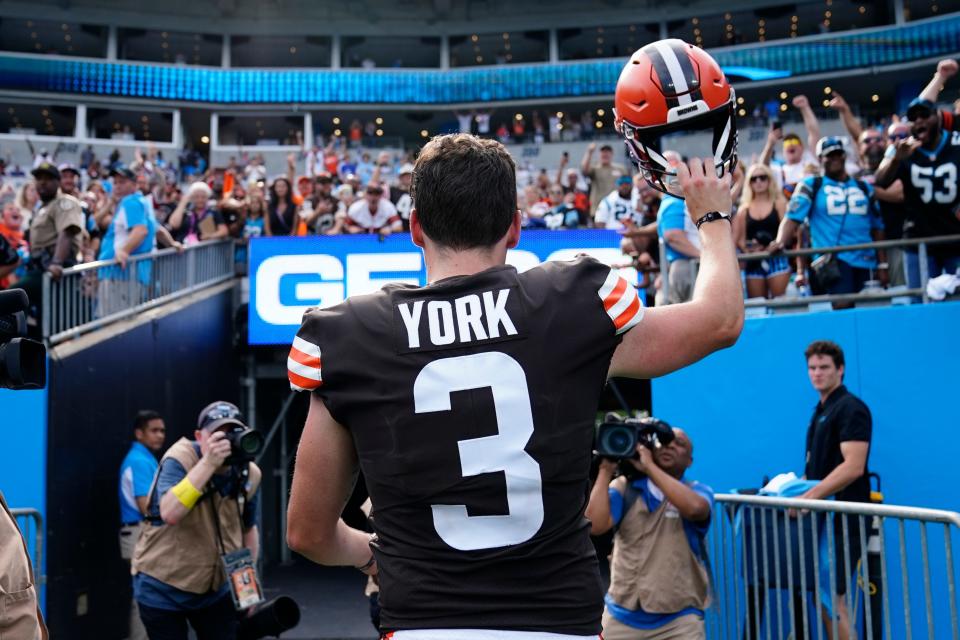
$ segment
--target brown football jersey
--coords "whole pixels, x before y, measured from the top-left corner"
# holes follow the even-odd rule
[[[442,628],[490,628],[589,635],[600,632],[603,590],[584,512],[589,496],[589,471],[597,408],[613,353],[623,333],[641,321],[644,311],[636,290],[609,267],[585,256],[572,261],[546,263],[521,273],[506,264],[473,275],[448,278],[426,286],[390,285],[373,294],[353,297],[335,307],[307,312],[288,359],[289,378],[294,389],[311,390],[322,398],[334,419],[351,432],[373,505],[383,630]]]

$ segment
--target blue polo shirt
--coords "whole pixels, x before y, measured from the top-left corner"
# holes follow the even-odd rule
[[[823,176],[820,189],[812,200],[815,177],[808,177],[798,184],[789,203],[787,217],[799,223],[809,220],[812,248],[867,243],[872,242],[871,230],[884,228],[878,204],[874,196],[873,187],[865,183],[861,187],[853,177],[841,182]],[[836,254],[837,258],[854,267],[863,268],[876,268],[876,250],[846,251]]]
[[[136,192],[125,197],[118,204],[112,220],[104,237],[100,256],[100,260],[110,260],[116,258],[116,248],[122,247],[126,243],[131,231],[134,227],[142,225],[146,227],[147,234],[138,246],[130,252],[131,256],[151,252],[154,246],[156,229],[156,219],[151,206],[140,193]]]
[[[119,495],[121,524],[132,524],[141,521],[142,517],[136,502],[136,498],[147,496],[158,466],[157,460],[152,452],[144,445],[139,442],[134,442],[122,462],[119,477]]]
[[[690,607],[674,613],[667,614],[649,613],[641,609],[633,610],[616,604],[608,593],[605,597],[605,603],[610,615],[623,624],[640,629],[656,629],[684,615],[695,614],[702,617],[705,613],[700,609]],[[701,561],[705,558],[704,540],[711,522],[709,518],[702,522],[683,521],[683,527],[690,548]],[[646,477],[633,481],[632,486],[639,493],[638,500],[643,500],[649,512],[654,512],[661,506],[664,497],[661,491]],[[609,494],[611,516],[615,524],[619,524],[624,514],[624,495],[610,487]],[[694,481],[686,484],[709,503],[711,514],[714,506],[714,491],[707,485]]]
[[[685,201],[669,194],[662,197],[660,207],[658,211],[658,236],[663,239],[666,231],[674,229],[685,231],[685,223],[687,216]],[[687,259],[691,257],[673,249],[669,243],[665,242],[668,263],[678,259]]]
[[[125,245],[133,228],[141,225],[146,228],[147,234],[138,246],[130,252],[131,256],[149,253],[155,248],[157,223],[152,204],[138,192],[125,196],[118,204],[112,220],[104,236],[99,257],[100,260],[113,260],[116,256],[116,249]],[[99,269],[101,279],[123,279],[125,275],[118,265]],[[141,261],[137,268],[139,281],[144,284],[150,283],[151,261]]]

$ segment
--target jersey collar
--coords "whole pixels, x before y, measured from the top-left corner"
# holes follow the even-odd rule
[[[949,136],[949,132],[941,128],[940,136],[940,140],[935,150],[929,151],[920,146],[918,149],[931,160],[935,160],[946,145]]]

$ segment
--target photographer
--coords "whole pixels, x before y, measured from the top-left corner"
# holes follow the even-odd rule
[[[709,573],[706,566],[704,541],[710,522],[714,494],[708,486],[683,479],[693,461],[691,440],[681,429],[673,429],[674,439],[653,451],[642,444],[636,445],[636,455],[623,465],[630,473],[614,478],[619,463],[603,458],[585,515],[592,522],[591,533],[598,536],[616,526],[611,564],[611,584],[605,599],[603,634],[605,640],[693,640],[705,638],[703,615],[709,600]]]
[[[255,565],[258,552],[258,530],[256,519],[260,470],[254,463],[234,460],[241,457],[231,441],[234,433],[245,428],[240,411],[232,404],[223,401],[210,404],[200,414],[194,441],[182,437],[164,455],[149,495],[148,514],[133,557],[134,590],[143,623],[151,640],[186,639],[188,621],[200,640],[230,640],[236,637],[238,620],[222,556],[247,548],[251,563]]]

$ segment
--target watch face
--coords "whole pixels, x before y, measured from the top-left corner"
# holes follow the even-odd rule
[[[715,211],[706,214],[699,219],[696,224],[698,229],[704,224],[710,222],[722,219],[730,220],[730,216],[726,214]]]

